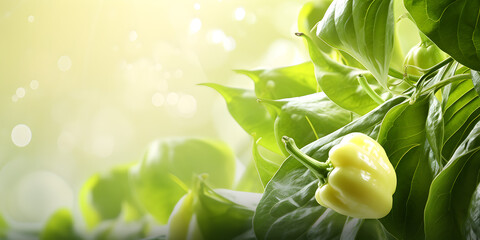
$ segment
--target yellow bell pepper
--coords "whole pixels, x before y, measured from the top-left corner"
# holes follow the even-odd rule
[[[301,152],[296,146],[293,139],[287,137],[283,137],[288,152],[295,158],[307,167],[320,179],[319,186],[316,192],[315,197],[318,203],[323,206],[332,209],[341,214],[357,218],[368,219],[377,219],[386,216],[390,211],[392,207],[392,196],[396,188],[396,176],[395,171],[381,145],[373,139],[366,135],[361,133],[352,133],[343,137],[342,141],[337,145],[331,148],[327,162],[318,161]]]

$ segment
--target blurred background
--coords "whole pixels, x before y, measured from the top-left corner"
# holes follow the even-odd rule
[[[254,85],[247,77],[233,73],[232,69],[253,69],[285,66],[306,61],[308,57],[302,41],[295,36],[297,15],[304,1],[278,0],[185,0],[177,1],[155,0],[84,0],[80,1],[26,0],[1,0],[0,6],[0,211],[9,222],[24,225],[40,226],[57,208],[64,207],[78,209],[77,196],[82,184],[94,173],[108,171],[112,166],[140,159],[148,144],[157,138],[176,136],[199,136],[222,139],[230,145],[240,160],[250,157],[251,139],[231,118],[220,95],[211,89],[196,84],[207,82],[214,82],[241,87],[250,87]]]

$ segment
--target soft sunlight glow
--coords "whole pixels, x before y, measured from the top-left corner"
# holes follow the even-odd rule
[[[225,38],[223,42],[223,46],[226,51],[233,51],[236,47],[236,42],[234,38],[232,37],[229,37]]]
[[[222,43],[226,37],[225,33],[222,30],[218,29],[213,29],[215,30],[211,30],[208,34],[208,38],[209,42],[216,44]]]
[[[57,67],[58,67],[60,71],[64,72],[68,71],[71,67],[72,66],[72,62],[69,56],[62,56],[58,59],[57,63]]]
[[[27,125],[23,124],[17,124],[12,130],[11,135],[11,139],[14,144],[19,147],[23,147],[27,146],[30,142],[32,137],[32,133],[30,129]]]
[[[177,107],[180,114],[185,117],[191,117],[195,114],[197,107],[196,100],[193,96],[186,94],[182,94],[179,99]]]
[[[165,101],[165,97],[161,93],[157,92],[153,94],[152,99],[152,103],[155,107],[159,107],[163,105]]]
[[[189,29],[189,33],[191,34],[195,34],[195,33],[199,32],[202,26],[202,23],[200,19],[198,18],[194,18],[190,23]]]
[[[177,93],[171,92],[167,94],[166,101],[169,105],[173,105],[177,104],[177,103],[179,99],[179,97]]]
[[[138,37],[138,35],[136,31],[132,30],[131,32],[130,30],[129,36],[129,40],[132,42],[136,41]]]
[[[246,14],[245,9],[241,7],[238,7],[234,12],[234,16],[237,21],[241,21],[245,18]]]

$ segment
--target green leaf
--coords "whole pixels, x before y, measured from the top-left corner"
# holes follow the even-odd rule
[[[471,69],[472,80],[474,87],[474,88],[478,95],[479,93],[480,95],[480,72],[472,70]]]
[[[477,123],[473,129],[453,154],[452,158],[440,173],[434,180],[430,188],[430,192],[425,210],[425,231],[426,239],[465,239],[465,229],[469,227],[465,225],[470,223],[466,220],[473,214],[469,212],[470,208],[476,208],[477,202],[472,206],[471,200],[480,181],[480,124]],[[478,212],[477,217],[478,222]]]
[[[241,191],[249,192],[262,193],[263,191],[263,185],[261,179],[261,177],[258,172],[256,166],[256,162],[252,159],[247,165],[245,170],[240,178],[236,184],[234,190]]]
[[[241,239],[254,237],[251,233],[252,225],[252,220],[255,209],[262,194],[235,191],[224,189],[217,189],[213,190],[200,180],[200,187],[196,190],[195,207],[195,213],[202,235],[204,239],[233,239],[242,235]]]
[[[360,115],[366,114],[367,113],[379,105],[379,104],[372,99],[362,87],[357,78],[361,75],[365,76],[369,82],[370,87],[378,94],[382,94],[382,90],[381,87],[375,85],[375,80],[371,74],[367,71],[354,68],[343,65],[332,60],[328,56],[317,49],[312,42],[311,39],[301,34],[297,34],[303,37],[309,42],[309,54],[315,66],[315,74],[318,82],[323,91],[328,97],[332,101],[344,109],[352,111]]]
[[[117,221],[109,220],[105,221],[94,231],[93,235],[93,239],[98,240],[135,240],[145,238],[147,234],[146,233],[149,227],[147,221],[142,219],[137,221],[131,222]]]
[[[430,111],[429,98],[424,96],[412,105],[407,102],[394,107],[388,113],[383,120],[378,137],[378,141],[384,148],[390,161],[395,169],[397,177],[397,187],[393,197],[393,204],[391,212],[381,220],[387,230],[399,239],[424,239],[423,224],[423,210],[427,200],[429,187],[436,169],[432,169],[430,165],[429,154],[431,150],[427,137],[426,131],[427,119]],[[436,110],[440,106],[431,106]]]
[[[213,186],[218,187],[228,188],[232,186],[235,172],[235,161],[234,156],[230,148],[224,143],[219,141],[196,138],[160,140],[156,141],[150,146],[141,162],[135,166],[131,168],[130,173],[134,191],[138,199],[149,213],[153,215],[158,222],[165,224],[176,203],[186,192],[192,185],[194,175],[205,173],[209,174],[208,182]]]
[[[270,180],[274,175],[277,170],[279,169],[280,165],[280,163],[273,161],[270,160],[265,157],[260,153],[258,143],[260,141],[255,139],[253,143],[252,154],[253,152],[253,157],[258,174],[261,180],[263,186],[265,187]],[[283,156],[282,159],[283,161]]]
[[[300,11],[298,18],[298,31],[306,34],[313,39],[317,47],[319,47],[321,51],[328,53],[332,52],[332,48],[324,42],[318,38],[316,38],[315,33],[311,33],[316,25],[323,17],[328,8],[332,1],[333,0],[322,0],[318,1],[312,1],[305,3]]]
[[[78,240],[82,239],[75,231],[71,213],[67,208],[58,210],[50,217],[40,235],[40,240],[74,240],[78,239]]]
[[[277,142],[286,156],[288,154],[282,142],[282,136],[287,136],[293,138],[299,148],[300,148],[320,138],[325,136],[351,122],[353,117],[351,112],[341,108],[333,102],[322,92],[299,97],[271,101],[266,99],[264,102],[277,108],[278,112],[274,129]]]
[[[0,239],[5,239],[7,236],[8,231],[9,227],[8,223],[5,220],[1,214],[0,217]]]
[[[276,142],[273,131],[274,123],[274,119],[263,105],[257,102],[257,98],[253,90],[228,87],[212,83],[205,83],[204,85],[213,88],[222,95],[226,102],[229,111],[231,115],[242,128],[249,134],[261,138],[260,144],[272,151],[281,154],[281,152]]]
[[[363,221],[359,220],[350,220],[347,223],[347,218],[324,208],[319,205],[314,198],[315,192],[318,187],[318,179],[303,165],[291,157],[288,157],[267,186],[254,216],[254,228],[257,239],[336,239],[342,236],[349,240],[355,233],[358,238],[368,231],[363,229],[371,229],[373,225],[381,224],[376,220]],[[330,148],[339,143],[342,137],[352,132],[361,132],[373,137],[377,135],[379,125],[389,109],[404,101],[405,97],[396,97],[386,102],[374,110],[332,133],[306,146],[301,150],[308,155],[320,161],[326,161],[328,157],[328,152]],[[388,235],[381,225],[375,228],[378,234],[378,239],[386,239]],[[352,221],[353,225],[361,227],[353,227],[349,224]],[[366,236],[365,239],[373,239]],[[369,221],[373,221],[370,225]]]
[[[458,145],[463,141],[474,126],[480,119],[480,99],[474,89],[471,81],[465,81],[458,84],[452,84],[445,87],[443,94],[444,98],[443,105],[445,127],[444,134],[444,145],[442,151],[442,155],[446,160],[450,159]]]
[[[105,220],[116,219],[122,215],[124,220],[136,220],[144,213],[136,201],[133,195],[129,179],[129,169],[134,164],[127,164],[113,168],[108,174],[97,174],[88,179],[80,191],[79,200],[81,210],[88,227],[93,227],[100,222]]]
[[[277,99],[301,96],[317,92],[318,88],[315,77],[313,64],[310,62],[300,64],[286,67],[264,70],[255,70],[251,71],[247,70],[236,70],[237,73],[244,74],[252,79],[255,84],[255,93],[257,98],[266,99]],[[213,87],[214,88],[221,93],[217,88]]]
[[[384,89],[387,89],[388,72],[394,43],[394,23],[393,0],[365,0],[361,1],[347,0],[335,0],[330,6],[322,20],[318,23],[317,30],[317,36],[331,46],[347,53],[351,55],[355,58],[369,70]]]
[[[470,202],[468,215],[465,221],[465,237],[468,239],[479,239],[480,237],[480,184],[478,184],[475,192],[474,192]]]
[[[405,6],[415,21],[419,29],[442,50],[447,53],[460,63],[475,70],[480,70],[480,18],[478,17],[480,10],[480,1],[476,0],[444,0],[440,1],[424,0],[404,0]]]

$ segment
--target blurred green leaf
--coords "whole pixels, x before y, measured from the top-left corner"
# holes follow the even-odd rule
[[[46,224],[40,235],[40,240],[77,240],[83,239],[75,231],[71,213],[69,209],[60,209],[53,214],[49,219]]]
[[[255,239],[252,233],[252,220],[255,209],[262,194],[235,191],[224,189],[212,189],[206,185],[203,181],[200,181],[198,188],[195,192],[195,213],[202,235],[204,239],[233,239],[240,236],[241,239]]]
[[[122,215],[123,219],[128,221],[138,219],[143,213],[141,208],[136,201],[133,195],[129,178],[129,169],[134,164],[128,164],[113,168],[108,174],[97,174],[88,179],[80,191],[79,202],[82,213],[89,227],[93,227],[100,222],[105,220],[116,219]]]
[[[465,221],[465,237],[468,239],[480,239],[480,184],[477,184],[476,190],[475,191],[472,196],[469,206],[469,211],[467,217]]]
[[[298,34],[306,39],[309,44],[309,54],[315,66],[315,72],[316,78],[322,90],[328,97],[332,101],[344,109],[352,111],[358,114],[362,115],[367,113],[379,105],[378,103],[373,100],[361,86],[358,80],[359,75],[365,76],[371,88],[378,94],[382,94],[382,90],[371,74],[367,71],[343,65],[330,59],[327,55],[317,49],[310,38],[302,34]]]
[[[256,169],[261,180],[263,187],[265,187],[270,180],[274,175],[280,166],[281,162],[276,162],[266,158],[260,153],[258,144],[259,140],[255,139],[254,138],[252,151]],[[283,162],[283,156],[282,158],[281,156],[282,160]]]
[[[472,202],[473,199],[478,199],[477,190],[480,180],[480,125],[478,122],[465,139],[457,149],[448,163],[432,183],[425,211],[425,229],[426,239],[477,239],[478,236],[471,238],[466,237],[478,234],[478,225],[472,228],[471,223],[478,223],[479,219],[479,212],[471,212],[475,209],[478,209],[479,202]]]
[[[255,70],[251,71],[247,70],[236,70],[237,73],[244,74],[252,79],[255,84],[255,93],[257,98],[268,99],[277,99],[295,97],[315,93],[318,89],[318,85],[315,78],[314,67],[311,62],[307,62],[301,64],[285,67],[266,70]]]
[[[227,104],[228,109],[231,115],[242,128],[249,134],[261,138],[260,144],[272,151],[281,154],[281,152],[276,142],[273,129],[274,127],[274,119],[263,105],[257,102],[257,97],[253,90],[228,87],[212,83],[205,83],[204,85],[213,88],[223,96]]]
[[[163,224],[167,222],[169,216],[178,200],[185,194],[192,185],[194,175],[205,173],[209,175],[208,181],[212,186],[219,187],[228,188],[232,187],[235,171],[235,161],[234,156],[230,148],[224,143],[219,141],[196,138],[188,138],[180,139],[160,140],[156,141],[150,146],[141,162],[135,166],[131,168],[130,173],[134,191],[138,199],[146,210],[155,217],[157,221]]]
[[[460,63],[474,70],[480,70],[480,20],[478,16],[480,9],[480,1],[476,0],[444,0],[440,1],[422,0],[404,0],[405,6],[415,21],[418,28],[441,49],[447,53]]]
[[[342,127],[350,122],[353,117],[351,112],[340,107],[332,102],[323,92],[294,98],[290,98],[278,100],[264,100],[262,101],[277,108],[278,114],[275,123],[275,136],[278,144],[285,155],[289,155],[284,146],[282,139],[283,136],[292,137],[300,148]]]
[[[7,236],[8,231],[9,227],[7,222],[5,220],[1,214],[0,217],[0,239],[5,239]]]
[[[317,24],[317,36],[331,46],[347,53],[353,56],[369,70],[384,89],[387,89],[388,72],[394,43],[394,25],[393,0],[365,0],[361,1],[347,0],[335,0],[330,6],[322,20]]]
[[[314,40],[315,44],[324,52],[329,53],[333,49],[320,39],[316,37],[315,33],[311,32],[315,30],[314,28],[318,22],[322,19],[324,15],[332,1],[333,0],[321,0],[319,1],[312,1],[305,3],[300,11],[297,22],[298,24],[298,28],[299,32],[305,33]]]
[[[263,187],[261,179],[261,176],[257,170],[256,166],[256,162],[252,159],[247,165],[241,177],[236,184],[235,188],[234,189],[238,191],[261,193],[263,192]]]

